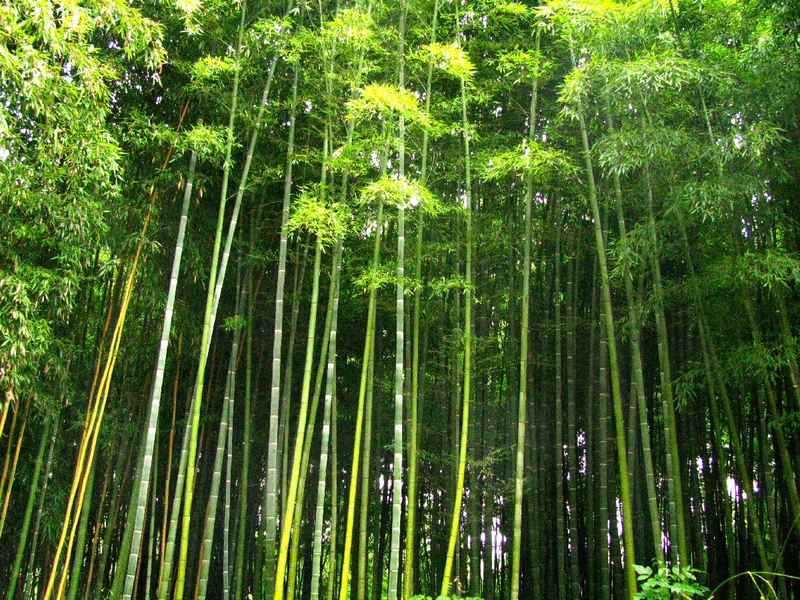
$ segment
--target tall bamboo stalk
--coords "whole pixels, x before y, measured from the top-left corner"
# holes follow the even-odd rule
[[[50,439],[50,433],[53,429],[54,419],[50,418],[45,424],[34,463],[34,469],[31,479],[25,511],[19,531],[19,539],[15,556],[10,573],[8,588],[5,596],[6,600],[13,600],[19,578],[31,520],[38,489],[40,485],[40,476],[42,471],[44,454],[47,447],[47,443]]]
[[[265,554],[265,600],[272,600],[274,594],[275,568],[275,555],[278,471],[278,450],[281,380],[281,358],[283,334],[283,317],[289,211],[292,187],[292,176],[294,160],[294,145],[297,108],[297,96],[299,69],[296,65],[294,69],[291,91],[291,99],[284,182],[275,304],[272,361],[272,371],[269,418],[267,465],[263,512],[264,516]]]
[[[392,477],[393,481],[392,508],[392,517],[387,600],[397,600],[400,559],[400,537],[403,496],[403,386],[404,378],[405,306],[404,302],[405,288],[405,198],[398,205],[397,235],[395,318],[394,420],[394,451]],[[405,65],[404,61],[405,39],[406,1],[400,4],[398,66],[399,73],[398,84],[401,89],[405,89]],[[405,176],[405,121],[402,113],[399,118],[398,145],[398,169],[400,178]]]
[[[465,306],[464,337],[464,365],[462,418],[459,455],[453,510],[449,538],[440,594],[445,596],[450,594],[450,586],[461,513],[466,462],[469,422],[471,383],[472,342],[471,338],[472,314],[472,188],[470,160],[470,132],[467,110],[466,82],[462,76],[460,80],[462,128],[464,141],[465,189],[464,193],[465,211],[466,247],[464,300]]]
[[[321,570],[322,550],[322,534],[324,511],[324,501],[326,492],[328,459],[330,439],[331,417],[332,404],[335,387],[336,341],[338,316],[339,288],[341,269],[341,258],[343,241],[341,237],[336,243],[333,260],[333,269],[331,285],[334,290],[331,309],[331,322],[329,328],[328,357],[326,371],[326,383],[319,468],[313,544],[313,558],[310,595],[312,600],[318,600]],[[336,548],[332,545],[330,555],[334,555]],[[336,512],[336,504],[332,503],[332,512]],[[337,477],[334,470],[333,478]]]
[[[413,590],[415,574],[416,534],[417,484],[418,449],[418,409],[420,366],[419,338],[420,334],[421,285],[417,285],[414,295],[412,335],[413,339],[411,382],[411,390],[408,443],[408,505],[407,512],[403,590],[402,595],[403,600],[410,600]],[[415,274],[422,283],[422,255],[424,212],[419,209],[416,235]],[[423,133],[420,174],[420,181],[423,186],[427,185],[428,171],[428,157],[429,133],[426,128]],[[426,117],[430,115],[430,109],[432,86],[433,62],[429,61],[427,67],[424,109]],[[431,24],[430,43],[436,43],[439,4],[439,0],[435,0]]]
[[[611,376],[613,405],[615,421],[618,463],[620,479],[620,493],[622,506],[623,540],[625,562],[626,598],[632,600],[636,591],[636,573],[634,569],[635,560],[632,515],[633,510],[628,471],[623,412],[620,385],[616,340],[605,243],[603,236],[600,213],[586,123],[581,109],[579,109],[579,122],[592,214],[594,222],[595,242],[600,268],[602,298],[605,310],[605,320]],[[570,50],[573,68],[576,66],[574,48],[570,44]]]
[[[522,298],[520,310],[519,387],[515,466],[515,485],[512,540],[512,557],[510,590],[511,600],[518,600],[522,541],[522,517],[524,482],[524,459],[526,443],[527,413],[528,348],[531,256],[533,186],[533,170],[529,167],[526,172],[525,180],[523,258],[522,267]],[[536,129],[538,90],[538,76],[533,81],[528,126],[528,142],[533,143]],[[540,31],[537,30],[535,48],[538,53],[540,46]]]
[[[286,512],[282,517],[281,533],[275,574],[275,600],[283,600],[289,544],[292,533],[296,497],[297,498],[302,458],[302,452],[306,430],[314,350],[314,340],[317,314],[322,243],[318,236],[315,246],[314,266],[308,330],[305,363],[293,457],[291,469],[291,476],[288,483]],[[300,535],[296,530],[295,535]]]
[[[163,320],[155,373],[148,411],[147,430],[143,441],[145,447],[142,462],[138,467],[138,477],[132,492],[130,510],[135,510],[135,523],[129,551],[124,587],[122,594],[123,600],[130,600],[134,584],[136,568],[140,551],[144,517],[149,491],[151,469],[156,438],[158,417],[170,335],[184,242],[197,158],[196,154],[193,150],[190,157],[189,168],[184,189],[183,200],[169,283],[166,305]]]

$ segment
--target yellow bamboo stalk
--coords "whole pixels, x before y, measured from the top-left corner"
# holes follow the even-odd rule
[[[69,563],[76,531],[83,502],[90,469],[93,462],[100,426],[104,413],[110,389],[110,383],[117,358],[126,316],[133,288],[138,263],[146,232],[152,212],[153,202],[151,201],[140,239],[126,283],[125,294],[113,335],[108,360],[101,379],[96,403],[100,405],[93,423],[88,457],[85,462],[81,479],[80,490],[75,507],[65,558],[65,565]],[[56,600],[62,600],[64,593],[67,577],[66,567],[61,576]],[[155,199],[155,191],[151,187],[151,199]],[[55,571],[55,560],[54,567],[51,577]]]
[[[145,234],[148,228],[156,195],[155,187],[151,187],[149,208],[142,230],[131,268],[127,278],[123,300],[112,337],[108,355],[82,438],[77,465],[67,505],[66,514],[59,540],[53,560],[53,564],[45,593],[44,600],[50,600],[59,566],[61,553],[63,551],[68,528],[70,531],[65,561],[67,565],[71,554],[72,546],[85,491],[89,468],[93,461],[97,438],[109,393],[111,376],[114,369],[130,298],[132,294],[138,263],[144,243]],[[66,581],[66,568],[61,577],[56,600],[62,599]],[[69,518],[74,513],[75,519]]]
[[[16,448],[11,469],[11,475],[8,481],[3,504],[2,511],[0,515],[0,536],[2,536],[5,521],[14,479],[14,474],[17,466],[23,438],[27,422],[28,413],[30,404],[30,397],[26,401],[23,419],[18,436]]]
[[[0,415],[0,437],[2,437],[2,434],[9,410],[15,399],[13,391],[11,387],[7,387],[5,394],[5,402],[2,411]]]
[[[15,408],[12,419],[5,456],[3,467],[2,475],[0,478],[0,496],[5,488],[5,483],[7,475],[10,458],[11,449],[13,442],[13,432],[14,432],[19,411]]]
[[[110,387],[110,382],[113,372],[121,339],[125,318],[132,293],[138,264],[157,195],[156,187],[152,184],[149,191],[149,205],[126,284],[123,299],[117,319],[105,365],[94,401],[87,410],[87,418],[80,445],[78,459],[65,513],[65,517],[43,600],[50,600],[67,535],[67,529],[71,530],[64,564],[68,564],[78,520],[82,506],[88,473],[94,457],[99,427],[102,421]],[[62,600],[66,581],[66,568],[61,577],[56,600]],[[182,112],[178,126],[180,128],[189,105],[188,100]],[[161,169],[166,168],[172,153],[170,147]],[[70,517],[74,512],[75,518]]]

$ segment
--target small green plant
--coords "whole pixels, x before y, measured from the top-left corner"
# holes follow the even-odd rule
[[[710,590],[697,581],[696,575],[699,571],[690,567],[679,566],[667,567],[662,563],[656,562],[655,568],[639,565],[634,566],[641,589],[635,596],[636,599],[668,600],[672,598],[685,598],[690,599],[707,594]]]

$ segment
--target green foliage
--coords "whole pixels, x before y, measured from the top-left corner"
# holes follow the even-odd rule
[[[435,599],[431,596],[421,595],[415,595],[411,597],[411,600],[483,600],[479,597],[475,596],[466,596],[454,595],[450,596],[438,595]]]
[[[800,258],[795,254],[782,250],[768,248],[762,252],[748,251],[737,260],[736,270],[742,280],[746,282],[751,281],[770,290],[777,287],[788,288],[794,284],[800,283]]]
[[[635,126],[624,127],[600,139],[593,147],[598,158],[598,162],[609,175],[614,174],[624,176],[646,167],[666,161],[684,160],[695,156],[703,146],[685,131],[673,128],[651,125],[643,128]]]
[[[203,56],[192,64],[190,72],[194,85],[202,89],[212,81],[220,79],[224,77],[232,77],[238,67],[232,56],[225,56]]]
[[[279,43],[285,42],[292,31],[292,22],[289,18],[283,17],[270,16],[256,20],[250,28],[249,33],[254,43],[264,46],[273,46]]]
[[[524,50],[517,47],[512,50],[501,52],[496,61],[497,67],[502,74],[511,78],[514,83],[518,83],[523,81],[531,82],[535,79],[544,75],[552,66],[551,61],[547,61],[541,54],[534,51]]]
[[[246,323],[246,318],[242,315],[234,315],[236,316],[227,317],[222,324],[223,328],[227,331],[234,331],[243,327]]]
[[[370,84],[361,90],[357,98],[350,100],[347,104],[350,119],[361,119],[367,117],[375,117],[384,119],[402,116],[408,121],[426,128],[431,126],[430,117],[420,108],[418,98],[410,91],[386,84]]]
[[[396,284],[396,270],[389,264],[385,263],[377,266],[375,269],[369,268],[363,269],[358,275],[354,277],[353,283],[356,288],[366,292],[372,289],[379,289]]]
[[[376,42],[374,29],[375,25],[370,15],[356,8],[347,8],[338,11],[333,19],[324,24],[320,31],[321,39],[329,43],[334,41],[345,46],[351,52],[373,48]]]
[[[196,124],[185,133],[183,143],[187,149],[197,152],[198,157],[210,160],[221,159],[225,152],[226,132],[221,126],[210,126],[202,124]]]
[[[538,183],[557,177],[562,179],[575,176],[578,170],[576,166],[565,152],[549,147],[542,143],[526,140],[512,150],[499,153],[492,156],[487,160],[483,168],[484,177],[488,180],[497,180],[511,175],[522,178],[526,172],[530,171]]]
[[[635,598],[640,599],[667,600],[675,596],[688,599],[706,594],[710,590],[697,582],[696,574],[700,572],[690,567],[676,566],[669,568],[663,565],[654,568],[640,565],[633,565],[637,573],[637,577],[642,589],[636,593]]]
[[[430,63],[436,68],[444,72],[453,77],[466,80],[470,79],[475,71],[475,67],[471,62],[466,52],[456,43],[445,44],[434,42],[423,46],[417,55],[420,61],[426,63]]]
[[[4,101],[0,105],[0,235],[0,336],[0,378],[3,386],[24,384],[34,391],[43,381],[48,350],[63,333],[94,256],[106,234],[121,196],[122,172],[127,160],[120,146],[119,129],[108,122],[113,110],[119,106],[119,96],[146,80],[155,81],[165,53],[161,40],[162,27],[123,0],[104,0],[88,3],[73,1],[13,0],[0,9],[0,85]]]
[[[325,200],[318,186],[309,186],[293,204],[288,226],[290,232],[306,231],[314,235],[325,246],[329,246],[347,233],[349,221],[349,212],[346,206],[339,203]]]
[[[527,16],[529,14],[529,8],[523,4],[516,2],[499,1],[492,6],[493,12],[504,14],[518,16]]]
[[[372,182],[365,187],[361,195],[363,202],[372,202],[379,200],[398,207],[411,208],[419,206],[419,208],[427,213],[437,213],[440,207],[437,199],[428,189],[419,182],[403,177],[387,175]]]

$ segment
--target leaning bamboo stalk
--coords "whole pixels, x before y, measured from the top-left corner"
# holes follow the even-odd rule
[[[322,244],[319,236],[315,245],[314,272],[310,309],[305,363],[298,418],[297,433],[295,440],[291,474],[288,485],[287,495],[286,514],[282,516],[281,534],[275,573],[275,600],[282,600],[284,593],[285,574],[288,558],[288,550],[292,530],[302,459],[302,451],[308,414],[308,406],[314,350],[314,339],[316,326]],[[294,533],[299,536],[299,531]]]
[[[624,562],[625,566],[626,597],[632,600],[636,591],[636,573],[634,569],[635,560],[632,513],[633,509],[628,470],[621,391],[620,386],[617,350],[607,260],[606,246],[602,230],[602,223],[594,177],[591,153],[583,110],[579,107],[578,116],[592,213],[594,222],[595,244],[600,268],[602,300],[605,308],[606,337],[608,342],[609,365],[611,373],[612,396],[617,446],[617,457],[620,480],[620,492],[622,507]],[[573,69],[576,65],[573,45],[569,44]]]
[[[174,303],[176,295],[185,236],[188,220],[188,213],[192,191],[197,157],[193,150],[190,158],[189,169],[186,181],[168,291],[156,364],[156,369],[149,406],[142,461],[138,466],[138,477],[131,496],[131,510],[136,510],[133,534],[127,561],[124,588],[122,595],[123,600],[130,600],[139,556],[144,525],[144,519],[150,484],[150,477],[157,432],[157,426],[166,361],[174,311]]]
[[[99,428],[102,421],[110,387],[110,382],[116,362],[119,347],[141,253],[157,193],[155,187],[151,187],[149,208],[143,226],[139,241],[126,282],[122,301],[103,370],[96,393],[93,399],[91,413],[83,433],[71,489],[68,496],[65,518],[54,556],[50,574],[43,599],[50,600],[58,571],[60,557],[67,539],[67,532],[72,522],[65,562],[69,562],[69,557],[75,533],[77,519],[70,516],[80,514],[89,468],[93,462]],[[61,600],[66,580],[66,569],[60,581],[57,599]]]
[[[15,406],[10,427],[4,459],[2,475],[0,477],[0,496],[5,496],[4,492],[10,463],[14,439],[14,432],[16,429],[16,424],[20,411],[19,406]]]
[[[28,533],[38,488],[39,488],[44,455],[53,425],[53,419],[48,419],[42,434],[37,454],[34,463],[34,469],[29,490],[27,503],[20,530],[20,535],[8,585],[5,600],[13,600],[16,587],[18,583],[24,552],[28,538]]]
[[[333,296],[331,310],[331,322],[329,327],[328,356],[326,372],[326,385],[324,406],[318,482],[313,545],[311,587],[310,595],[312,600],[318,600],[321,570],[322,548],[322,532],[324,512],[324,501],[326,492],[328,456],[329,451],[332,403],[335,385],[336,341],[338,316],[339,286],[341,270],[342,240],[341,237],[336,244],[333,260],[333,275],[331,283],[333,290]],[[332,503],[332,512],[336,511],[336,504]],[[331,557],[335,552],[335,547],[331,547]],[[335,471],[332,477],[337,477]]]
[[[25,408],[23,418],[17,438],[16,446],[9,476],[6,484],[5,497],[3,502],[2,511],[0,514],[0,538],[2,536],[8,508],[10,501],[11,493],[15,479],[16,472],[23,439],[28,419],[30,404],[30,397],[25,402]]]
[[[623,277],[624,281],[630,332],[631,358],[641,441],[651,532],[653,539],[655,556],[661,563],[665,563],[658,503],[655,484],[655,471],[653,466],[652,449],[642,362],[640,325],[635,305],[636,296],[630,273],[625,273]],[[627,230],[621,185],[618,173],[614,170],[613,177],[616,219],[618,223],[620,238],[625,238]],[[614,133],[614,120],[607,106],[607,125],[609,133]]]

